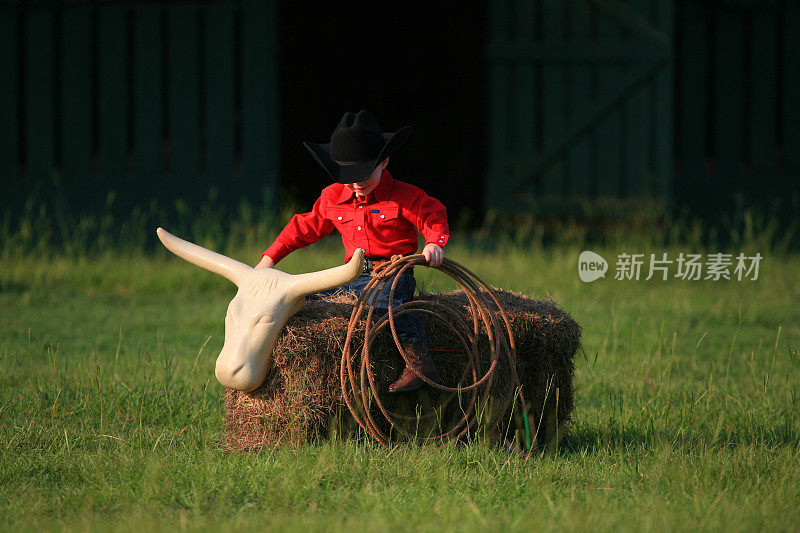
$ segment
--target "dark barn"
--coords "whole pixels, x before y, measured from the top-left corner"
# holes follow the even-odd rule
[[[303,140],[325,141],[343,112],[369,108],[387,131],[411,124],[415,133],[392,163],[393,172],[443,200],[455,219],[470,214],[476,222],[489,208],[559,215],[667,207],[707,216],[736,208],[735,199],[767,210],[779,198],[784,212],[797,201],[800,152],[800,7],[796,2],[626,0],[503,0],[468,9],[454,2],[347,2],[343,4],[264,1],[18,1],[4,1],[0,7],[0,117],[0,165],[3,212],[10,217],[34,192],[46,198],[53,183],[74,211],[98,209],[113,189],[120,210],[157,198],[168,203],[179,197],[201,201],[214,186],[224,202],[285,188],[307,206],[328,181],[302,147]]]

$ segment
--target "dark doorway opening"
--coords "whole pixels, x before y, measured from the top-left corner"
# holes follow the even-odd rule
[[[326,3],[281,2],[280,13],[281,182],[309,208],[329,179],[301,145],[303,141],[326,142],[344,112],[369,109],[385,131],[395,131],[406,124],[415,128],[408,142],[393,157],[389,167],[395,177],[419,186],[446,204],[451,225],[460,217],[477,214],[482,210],[486,169],[486,67],[484,56],[486,36],[486,9],[454,9],[451,3],[414,1],[400,3],[362,2]]]

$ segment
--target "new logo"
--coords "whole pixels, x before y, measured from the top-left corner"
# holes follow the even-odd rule
[[[578,260],[578,271],[580,279],[584,282],[592,282],[602,277],[604,278],[608,268],[608,262],[601,256],[591,251],[586,250],[581,253]]]

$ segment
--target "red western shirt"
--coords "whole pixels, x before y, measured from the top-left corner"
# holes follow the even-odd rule
[[[415,186],[392,178],[389,172],[384,169],[381,179],[375,189],[365,197],[358,197],[341,183],[335,183],[325,188],[315,203],[311,212],[295,215],[269,248],[261,255],[268,255],[276,264],[291,252],[314,243],[328,235],[335,229],[340,232],[345,250],[345,262],[349,260],[357,248],[363,248],[367,258],[390,257],[397,254],[407,255],[415,253],[418,248],[417,230],[422,234],[427,243],[435,243],[442,247],[446,246],[449,236],[449,229],[444,205]]]

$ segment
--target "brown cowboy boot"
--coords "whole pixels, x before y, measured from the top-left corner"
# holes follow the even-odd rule
[[[419,388],[426,383],[414,372],[414,369],[436,383],[439,379],[439,375],[433,359],[429,355],[427,344],[424,342],[419,343],[412,343],[402,344],[401,346],[408,357],[409,362],[403,369],[399,378],[389,386],[389,392],[398,392],[411,391]]]

